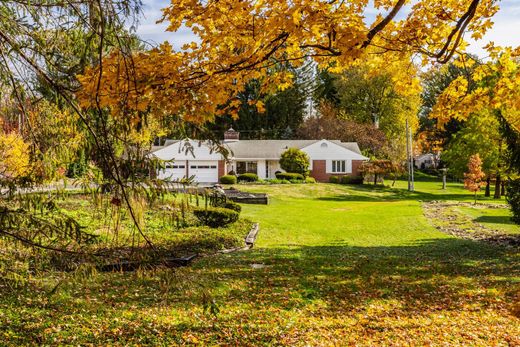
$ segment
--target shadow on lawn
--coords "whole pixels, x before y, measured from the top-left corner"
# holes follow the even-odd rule
[[[507,215],[503,216],[480,216],[474,219],[475,222],[484,223],[489,223],[504,224],[515,225],[511,219],[511,217]]]
[[[341,194],[333,196],[321,197],[317,198],[318,200],[329,201],[354,201],[369,202],[386,201],[419,200],[423,201],[444,200],[473,200],[473,195],[469,194],[448,194],[444,193],[440,190],[437,194],[418,191],[410,192],[405,189],[383,186],[365,185],[353,185],[349,186],[349,189],[360,194]],[[479,197],[478,200],[488,201],[488,198]],[[374,196],[374,193],[381,193],[378,195]]]
[[[304,330],[323,320],[345,318],[361,321],[367,316],[380,317],[396,316],[400,321],[413,325],[416,318],[470,309],[476,314],[490,309],[501,315],[507,312],[516,292],[511,277],[520,275],[518,252],[508,249],[460,239],[448,238],[424,240],[420,243],[403,246],[356,247],[342,242],[324,246],[293,246],[255,250],[206,258],[180,274],[178,281],[192,282],[186,286],[175,289],[178,283],[167,289],[161,279],[168,269],[157,269],[149,273],[131,274],[106,274],[94,284],[89,285],[87,294],[80,288],[75,289],[76,297],[64,297],[54,304],[48,302],[37,310],[44,310],[59,306],[60,314],[73,317],[79,314],[92,315],[110,320],[129,310],[138,313],[153,309],[167,308],[165,312],[192,308],[187,320],[175,322],[136,315],[132,324],[124,320],[112,323],[112,330],[121,325],[125,333],[117,338],[123,344],[134,341],[139,336],[160,336],[176,338],[185,334],[195,334],[209,343],[253,345],[260,341],[266,345],[278,343],[289,334],[284,325],[293,320],[297,320]],[[201,285],[211,291],[221,311],[216,320],[199,312],[192,321],[194,303],[199,306],[198,297],[193,294]],[[28,332],[24,322],[19,326],[12,322],[10,328],[24,333],[27,341],[45,342],[52,334],[47,335],[40,329]],[[384,334],[386,329],[393,329],[375,322],[350,323],[367,333]],[[109,330],[94,336],[86,334],[90,343],[102,342],[113,336]],[[79,304],[84,296],[89,296],[88,304]],[[261,264],[265,266],[253,268],[251,264]],[[355,329],[346,325],[337,329]],[[515,318],[511,317],[513,326]]]

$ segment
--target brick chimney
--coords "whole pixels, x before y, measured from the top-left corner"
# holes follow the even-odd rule
[[[235,142],[239,141],[239,137],[240,133],[236,131],[232,128],[229,128],[224,134],[224,142]]]

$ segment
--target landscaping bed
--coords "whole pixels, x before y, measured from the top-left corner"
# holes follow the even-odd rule
[[[229,199],[233,201],[238,203],[253,204],[265,204],[265,205],[269,203],[269,198],[267,194],[263,193],[254,193],[242,191],[234,188],[229,188],[224,190],[225,196]]]

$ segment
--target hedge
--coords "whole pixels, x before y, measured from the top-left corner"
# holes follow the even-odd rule
[[[253,173],[243,173],[245,174],[240,174],[238,177],[238,181],[241,182],[254,182],[258,181],[258,175]]]
[[[364,182],[364,178],[361,176],[351,176],[353,177],[349,177],[348,185],[349,184],[363,184]]]
[[[316,183],[316,179],[312,177],[306,177],[305,180],[306,183]]]
[[[202,223],[207,226],[214,228],[219,227],[223,227],[229,224],[233,223],[237,221],[239,217],[239,212],[226,208],[210,208],[206,209],[202,208],[198,208],[193,211],[196,218]]]
[[[298,173],[281,172],[281,173],[276,174],[276,178],[278,179],[285,180],[304,180],[304,176],[302,174]]]
[[[237,182],[237,177],[232,175],[225,175],[220,177],[220,183],[225,184],[236,184]]]
[[[341,176],[339,179],[341,184],[363,184],[364,180],[362,176]]]
[[[329,177],[329,182],[332,183],[339,183],[339,177],[337,176],[333,176],[335,175]]]

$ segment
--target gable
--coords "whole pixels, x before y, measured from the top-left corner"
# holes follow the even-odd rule
[[[154,156],[162,160],[177,160],[175,161],[184,160],[221,160],[222,158],[221,154],[217,152],[206,142],[191,140],[181,140],[164,147],[151,153]]]
[[[338,159],[349,160],[366,160],[370,159],[362,155],[328,140],[321,140],[300,149],[307,153],[312,160],[334,160]]]

